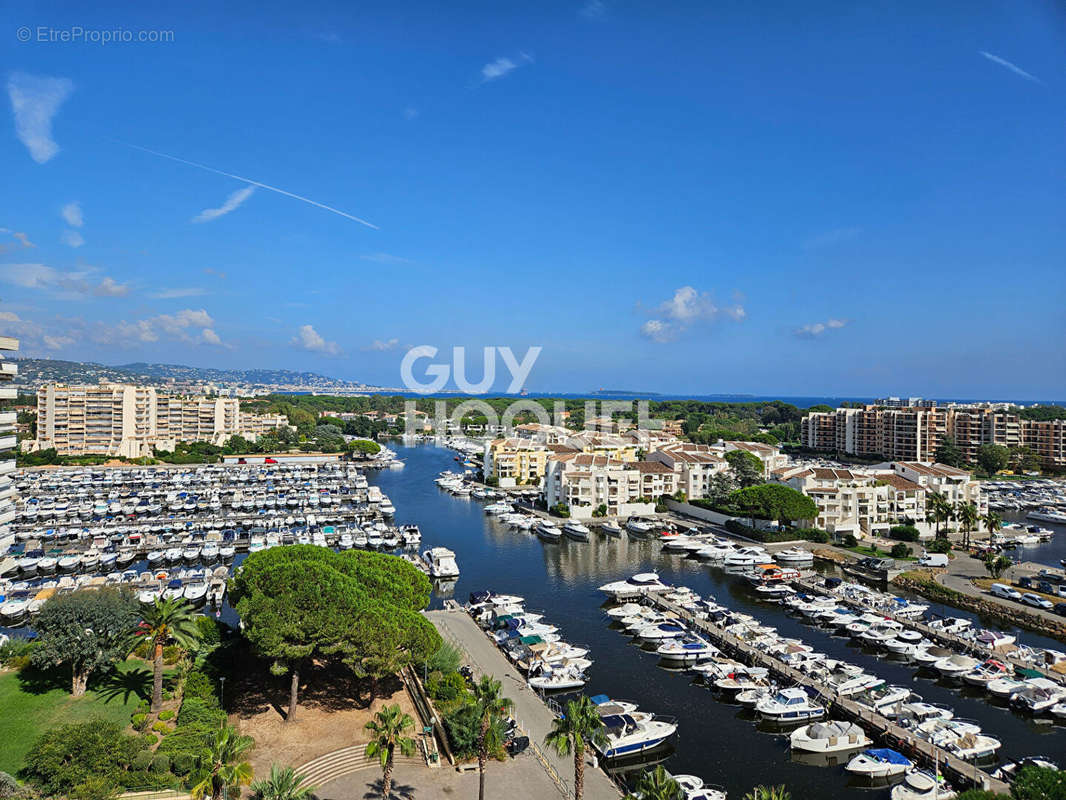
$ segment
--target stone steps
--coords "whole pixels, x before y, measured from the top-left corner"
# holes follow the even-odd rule
[[[360,771],[370,769],[381,769],[380,760],[376,758],[368,758],[365,753],[366,745],[358,745],[334,751],[319,757],[297,768],[297,772],[305,776],[305,784],[320,787],[333,780]],[[418,757],[408,757],[395,753],[394,758],[394,767],[409,766],[423,766],[423,760]]]

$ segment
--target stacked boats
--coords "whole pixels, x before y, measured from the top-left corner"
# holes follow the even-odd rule
[[[478,624],[486,630],[509,660],[526,674],[529,685],[536,690],[546,692],[571,692],[581,689],[587,682],[586,671],[592,664],[587,648],[563,641],[557,627],[545,621],[543,615],[525,610],[524,598],[488,591],[471,592],[468,611]]]

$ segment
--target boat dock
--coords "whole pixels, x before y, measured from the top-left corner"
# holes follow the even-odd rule
[[[812,691],[833,711],[847,719],[858,723],[873,737],[877,737],[906,756],[930,766],[938,765],[941,770],[961,782],[998,793],[1008,794],[1010,788],[1008,784],[993,777],[976,766],[946,752],[919,738],[890,720],[861,706],[853,700],[838,695],[835,691],[806,674],[787,665],[776,658],[706,621],[697,618],[684,608],[659,596],[646,596],[648,601],[662,610],[671,612],[688,625],[710,638],[723,652],[748,664],[765,668],[778,678],[790,684],[804,687]]]
[[[1060,684],[1066,685],[1066,675],[1039,665],[1013,657],[1010,653],[1000,649],[992,650],[980,646],[972,640],[961,637],[956,634],[938,629],[923,622],[895,615],[891,611],[880,608],[869,607],[851,598],[841,597],[834,595],[840,604],[861,612],[875,613],[897,622],[906,628],[922,634],[931,641],[960,653],[983,659],[993,657],[1017,668],[1038,672],[1044,677]],[[825,587],[814,583],[808,576],[792,582],[799,591],[816,595],[831,594]]]
[[[530,749],[563,797],[573,798],[573,758],[561,756],[543,745],[544,738],[553,726],[554,714],[541,697],[529,687],[524,678],[466,612],[453,604],[444,610],[424,612],[444,639],[458,647],[476,675],[489,675],[501,681],[503,694],[514,702],[513,714],[520,727],[530,740]],[[593,766],[590,751],[587,756],[584,784],[584,796],[590,800],[618,800],[623,795],[612,780],[601,770]]]

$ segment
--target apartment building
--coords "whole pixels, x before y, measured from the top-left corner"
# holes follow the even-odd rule
[[[17,364],[4,358],[4,353],[17,352],[20,342],[15,338],[0,336],[0,400],[5,407],[0,413],[0,553],[14,542],[14,535],[9,527],[16,515],[17,492],[12,480],[12,474],[15,468],[15,461],[10,455],[15,449],[17,442],[17,413],[10,408],[17,395],[17,390],[12,383],[18,372]]]
[[[529,486],[540,487],[545,475],[545,470],[550,450],[546,444],[528,439],[517,437],[509,437],[492,440],[485,445],[483,471],[486,480],[494,479],[500,487]]]
[[[706,445],[678,441],[663,445],[649,454],[647,459],[664,465],[676,474],[676,489],[684,491],[689,498],[703,498],[709,494],[713,476],[728,469],[728,462],[724,459],[722,450]]]
[[[891,465],[896,475],[920,485],[930,493],[940,493],[953,507],[972,502],[981,514],[986,514],[988,510],[986,495],[982,492],[979,481],[974,481],[970,472],[942,464],[915,462],[896,462]]]
[[[178,442],[207,441],[220,446],[234,433],[253,439],[266,432],[288,425],[285,416],[241,414],[236,398],[183,397],[166,394],[152,387],[115,384],[76,386],[48,384],[37,391],[37,437],[29,449],[55,448],[60,454],[103,454],[131,458],[151,456],[153,449],[173,450]]]
[[[595,510],[603,506],[609,516],[624,516],[648,514],[654,511],[656,498],[663,494],[672,494],[676,489],[676,477],[673,471],[661,463],[649,462],[622,461],[607,456],[590,453],[558,454],[549,459],[544,484],[545,499],[549,507],[559,503],[567,504],[572,518],[589,520]]]
[[[806,448],[870,457],[882,457],[887,460],[932,461],[945,438],[950,437],[968,462],[974,463],[979,448],[985,444],[1029,448],[1038,455],[1045,467],[1066,467],[1066,420],[1037,421],[1024,419],[1001,404],[975,404],[941,407],[930,405],[889,408],[871,405],[860,409],[845,408],[808,414],[801,422],[801,442]]]
[[[764,478],[769,478],[773,471],[787,465],[789,461],[788,457],[782,454],[779,448],[764,443],[740,441],[723,441],[721,449],[723,455],[734,450],[741,450],[756,456],[763,464]]]

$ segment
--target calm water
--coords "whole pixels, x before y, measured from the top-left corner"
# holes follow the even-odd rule
[[[986,732],[1003,740],[1002,760],[1039,753],[1066,761],[1066,727],[1045,720],[1037,722],[915,674],[910,666],[885,661],[821,630],[805,626],[776,606],[755,602],[744,581],[684,557],[660,553],[655,542],[595,536],[586,544],[569,540],[548,544],[528,533],[508,529],[483,512],[480,502],[454,497],[437,488],[433,480],[440,471],[456,467],[451,451],[424,445],[395,447],[407,467],[370,477],[394,500],[399,523],[418,523],[423,533],[423,548],[442,544],[456,551],[461,574],[453,593],[464,602],[471,591],[486,588],[525,596],[528,608],[544,612],[548,621],[559,626],[566,640],[589,647],[594,661],[587,691],[635,701],[644,709],[677,717],[680,727],[676,751],[665,764],[670,771],[699,774],[707,782],[723,784],[736,799],[757,783],[786,783],[795,797],[888,797],[887,789],[868,790],[850,786],[842,767],[815,767],[791,761],[786,736],[761,729],[740,707],[723,703],[684,674],[661,669],[654,655],[639,650],[624,634],[608,629],[599,584],[653,568],[668,582],[687,585],[734,608],[755,614],[789,636],[802,638],[826,653],[856,662],[894,684],[909,685],[928,701],[952,704],[958,717],[977,719]],[[1023,642],[1056,646],[1036,636],[1022,634]]]
[[[1055,568],[1060,568],[1060,561],[1066,558],[1066,525],[1057,524],[1039,520],[1030,520],[1025,517],[1026,511],[1015,511],[1011,512],[1003,512],[1002,516],[1005,522],[1016,522],[1026,525],[1037,525],[1055,532],[1055,536],[1048,542],[1016,548],[1007,552],[1011,558],[1021,561],[1032,561],[1045,564]],[[986,532],[981,536],[987,536]]]

